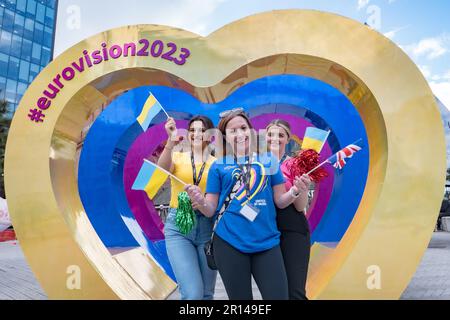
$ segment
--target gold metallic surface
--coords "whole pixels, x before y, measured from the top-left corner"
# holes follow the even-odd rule
[[[141,288],[149,295],[151,299],[157,299],[159,300],[164,299],[173,292],[175,288],[171,279],[166,276],[163,270],[157,267],[151,257],[141,248],[136,248],[113,256],[114,258],[133,279],[138,285]]]
[[[165,298],[176,286],[139,248],[113,257],[103,245],[90,224],[79,197],[76,178],[77,148],[81,143],[91,116],[122,92],[142,85],[157,84],[181,88],[205,102],[219,102],[238,88],[255,79],[275,74],[297,74],[315,78],[334,86],[351,100],[364,122],[367,132],[370,151],[370,166],[366,188],[358,210],[347,232],[338,244],[317,244],[313,247],[308,286],[309,298],[328,299],[344,298],[359,299],[397,299],[406,287],[418,264],[432,234],[442,198],[446,167],[444,134],[438,109],[431,91],[417,67],[398,47],[378,33],[352,20],[335,15],[316,11],[289,10],[269,12],[248,17],[223,27],[205,38],[179,29],[152,25],[130,26],[111,30],[92,37],[67,50],[48,66],[29,87],[14,117],[8,140],[6,159],[6,191],[12,219],[26,257],[41,284],[51,298],[90,299],[100,298],[143,299]],[[46,113],[45,123],[32,123],[26,115],[53,77],[80,57],[84,49],[91,51],[99,49],[103,40],[109,46],[138,40],[144,37],[177,43],[178,47],[189,47],[191,55],[185,65],[179,66],[165,60],[148,57],[123,57],[106,61],[79,74],[65,86]],[[81,271],[81,290],[67,289],[67,268],[73,265],[79,266]],[[381,272],[381,289],[367,287],[370,266],[377,266]]]

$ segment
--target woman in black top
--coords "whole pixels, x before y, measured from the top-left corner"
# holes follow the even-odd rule
[[[281,169],[286,180],[286,187],[289,188],[293,181],[299,179],[302,181],[301,193],[295,202],[286,208],[282,209],[277,209],[277,222],[278,228],[281,233],[280,243],[287,275],[288,279],[289,299],[294,300],[307,300],[306,291],[306,284],[308,267],[310,255],[310,231],[308,222],[305,214],[308,201],[308,193],[311,182],[310,178],[306,176],[291,178],[286,167],[286,163],[291,158],[285,153],[286,146],[289,142],[291,135],[291,131],[289,123],[283,120],[278,119],[271,122],[267,127],[266,141],[269,149],[280,161]]]

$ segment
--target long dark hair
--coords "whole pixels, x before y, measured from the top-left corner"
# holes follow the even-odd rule
[[[204,125],[206,131],[214,128],[214,125],[211,119],[203,115],[197,115],[190,119],[188,126],[188,130],[190,129],[192,124],[196,121],[200,121],[203,123],[203,127]]]
[[[201,121],[204,127],[205,131],[207,131],[215,128],[215,127],[212,121],[209,117],[202,115],[197,115],[190,119],[188,126],[188,132],[190,129],[192,124],[197,121]],[[209,154],[212,154],[210,155],[215,156],[215,152],[216,153],[213,145],[209,142],[206,148],[209,149]]]

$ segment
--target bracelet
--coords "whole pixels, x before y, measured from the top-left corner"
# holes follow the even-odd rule
[[[295,199],[299,197],[301,193],[295,193],[292,188],[289,190],[291,196],[295,198]]]

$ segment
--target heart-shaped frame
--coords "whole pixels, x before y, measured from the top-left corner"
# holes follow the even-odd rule
[[[204,102],[220,101],[247,82],[269,75],[293,74],[311,77],[332,85],[348,97],[364,121],[370,147],[370,165],[365,192],[353,221],[339,244],[333,249],[316,245],[312,250],[308,287],[309,297],[323,299],[398,298],[408,284],[430,239],[439,210],[445,178],[446,166],[444,133],[438,108],[429,86],[416,66],[396,45],[375,31],[355,21],[332,14],[315,11],[288,10],[257,14],[232,23],[204,38],[183,30],[163,26],[139,25],[109,30],[79,43],[59,56],[39,75],[26,92],[14,117],[8,140],[6,160],[6,191],[12,219],[23,250],[38,280],[51,298],[90,299],[98,298],[145,299],[161,299],[167,297],[176,285],[142,249],[134,249],[113,257],[103,245],[91,225],[79,197],[76,172],[77,151],[82,145],[83,128],[100,109],[126,90],[149,84],[181,88]],[[58,74],[88,52],[124,43],[138,43],[140,39],[158,40],[188,49],[190,53],[184,64],[150,56],[121,56],[96,64],[75,75],[66,69],[64,86],[51,102],[51,106],[40,100],[42,93]],[[45,111],[44,123],[30,122],[29,113],[37,104]],[[368,283],[374,269],[382,285],[375,288]],[[79,272],[81,287],[70,286],[74,270]]]

